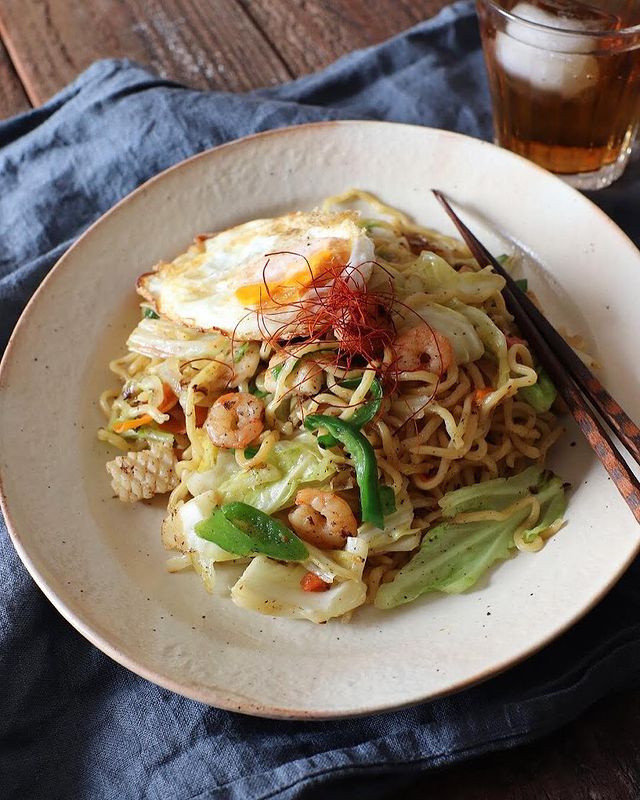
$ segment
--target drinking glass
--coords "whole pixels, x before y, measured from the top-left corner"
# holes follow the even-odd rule
[[[640,121],[640,0],[525,0],[476,0],[493,104],[495,142],[555,173],[577,188],[596,189],[609,185],[623,174]]]

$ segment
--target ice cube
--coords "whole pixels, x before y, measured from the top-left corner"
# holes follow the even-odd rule
[[[612,6],[619,5],[619,2],[635,2],[635,0],[594,0],[588,4],[581,0],[529,0],[520,4],[525,8],[518,16],[525,18],[530,14],[530,7],[535,6],[536,10],[546,11],[553,19],[553,27],[564,29],[599,32],[614,31],[619,28],[621,20],[619,15],[613,12]],[[593,2],[607,5],[607,9],[596,6]]]
[[[529,2],[520,2],[515,5],[511,12],[513,16],[537,26],[545,26],[546,29],[521,24],[515,21],[508,21],[506,31],[511,37],[523,42],[546,50],[559,51],[566,53],[589,53],[595,48],[596,40],[586,34],[594,29],[588,20],[578,18],[566,12],[551,13]],[[568,31],[579,32],[572,36]]]
[[[510,12],[521,19],[547,27],[547,29],[538,28],[514,21],[508,21],[504,33],[500,32],[496,35],[496,58],[507,74],[525,81],[538,90],[557,93],[568,99],[595,85],[599,76],[598,60],[593,55],[582,55],[594,49],[594,37],[555,32],[552,28],[576,31],[585,26],[581,21],[574,18],[555,16],[527,2],[519,2]]]

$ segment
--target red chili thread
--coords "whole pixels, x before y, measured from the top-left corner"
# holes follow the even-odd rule
[[[347,372],[355,368],[374,367],[388,394],[396,391],[398,384],[398,356],[395,346],[397,336],[394,315],[404,319],[403,310],[417,317],[417,324],[425,325],[433,332],[431,325],[415,310],[398,299],[394,288],[392,274],[378,262],[364,262],[353,267],[349,264],[337,264],[315,276],[308,260],[304,255],[290,251],[267,253],[262,275],[264,294],[261,286],[257,308],[248,309],[245,318],[256,314],[258,327],[264,341],[276,351],[291,357],[312,342],[338,342],[338,347],[331,350],[334,355],[331,363]],[[303,260],[309,273],[310,281],[298,285],[306,293],[297,300],[279,301],[274,295],[267,279],[267,270],[274,255],[292,255]],[[388,274],[388,290],[369,290],[362,269],[370,263]],[[442,378],[439,374],[433,392],[421,407],[412,413],[394,433],[398,432],[420,413],[436,395]],[[279,315],[287,318],[274,331],[269,324],[274,322]],[[435,342],[441,362],[443,354],[434,335]],[[391,358],[384,362],[385,352],[391,353]],[[298,388],[302,380],[287,391]],[[235,337],[237,326],[232,335],[232,347]],[[354,279],[354,274],[360,277],[359,281]],[[352,270],[345,276],[348,267]]]

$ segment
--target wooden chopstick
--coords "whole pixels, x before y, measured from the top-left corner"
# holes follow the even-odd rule
[[[546,340],[594,406],[611,427],[633,456],[640,464],[640,430],[624,411],[619,404],[602,385],[598,378],[593,374],[564,339],[544,316],[525,293],[520,290],[514,280],[499,262],[477,239],[458,217],[454,219],[451,207],[441,193],[434,189],[436,196],[456,225],[461,234],[471,237],[469,241],[465,240],[472,251],[470,241],[474,241],[474,246],[486,261],[506,280],[508,288],[544,336]]]
[[[506,304],[521,331],[531,344],[537,356],[569,408],[584,435],[630,508],[636,519],[640,523],[640,483],[628,466],[590,405],[594,407],[625,445],[636,462],[640,464],[640,430],[575,353],[562,337],[522,291],[502,266],[459,218],[441,192],[432,190],[460,233],[465,242],[480,265],[489,264],[506,279],[505,298]]]

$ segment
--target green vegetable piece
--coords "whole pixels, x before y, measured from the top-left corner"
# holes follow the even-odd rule
[[[271,373],[274,379],[277,381],[282,370],[286,362],[282,362],[271,368]],[[296,369],[301,362],[304,358],[304,356],[300,358],[295,360],[292,367],[291,372]],[[314,351],[315,354],[319,354],[325,352],[334,352],[330,349],[327,348]],[[359,383],[359,379],[355,384]],[[326,445],[329,446],[334,446],[332,445]]]
[[[289,529],[277,520],[252,506],[242,502],[231,502],[215,510],[210,517],[196,524],[195,529],[198,536],[214,543],[228,552],[241,556],[245,556],[256,553],[261,553],[275,559],[285,561],[300,561],[306,559],[309,554],[305,544]]]
[[[554,477],[555,483],[551,483],[544,489],[544,493],[542,499],[539,498],[541,503],[545,500],[547,493],[551,495],[545,510],[537,526],[524,532],[523,538],[526,543],[532,542],[552,524],[563,517],[567,505],[563,486],[559,478]]]
[[[152,319],[158,319],[160,318],[158,314],[150,307],[149,306],[145,306],[143,310],[143,315],[145,318]]]
[[[496,291],[500,291],[504,285],[504,279],[489,267],[485,267],[481,270],[468,272],[457,270],[444,259],[436,254],[427,250],[423,250],[416,261],[413,272],[422,284],[421,291],[428,293],[443,291],[464,303],[480,303],[492,296]],[[412,302],[412,309],[418,313],[418,306],[431,305],[431,301],[418,301],[417,306]],[[432,320],[427,318],[427,322],[433,325]]]
[[[509,478],[499,478],[465,487],[446,493],[439,501],[444,518],[454,518],[457,514],[474,511],[502,510],[531,491],[537,492],[549,473],[542,471],[540,467],[534,465]]]
[[[368,234],[376,227],[381,227],[379,220],[371,219],[361,219],[358,223],[363,230]]]
[[[412,601],[423,594],[436,591],[447,593],[460,593],[470,588],[495,561],[508,558],[512,549],[514,529],[527,518],[529,508],[505,521],[489,523],[481,522],[461,524],[441,523],[426,534],[419,551],[391,582],[380,587],[376,596],[375,605],[379,608],[391,608]]]
[[[458,593],[468,590],[496,561],[508,558],[515,548],[514,534],[527,518],[531,508],[527,505],[515,510],[507,519],[456,523],[452,520],[459,513],[489,510],[502,511],[528,494],[534,494],[541,505],[540,519],[535,527],[522,533],[524,540],[529,543],[540,533],[563,516],[566,506],[563,484],[559,478],[534,466],[509,479],[495,479],[448,493],[439,501],[446,519],[425,534],[418,552],[390,583],[381,585],[374,602],[378,608],[391,608],[411,601],[423,594],[436,591]]]
[[[254,445],[255,446],[249,446],[244,449],[244,456],[246,459],[250,459],[254,457],[259,451],[259,447]]]
[[[372,420],[380,410],[383,394],[382,388],[378,380],[374,378],[369,390],[373,398],[371,402],[364,404],[355,410],[351,417],[348,420],[350,424],[359,429]],[[343,381],[340,385],[345,388],[357,388],[361,381],[360,377]]]
[[[525,277],[520,279],[514,279],[515,283],[522,292],[528,292],[528,281]],[[502,254],[497,257],[497,261],[503,266],[504,266],[509,262],[510,256],[506,254]]]
[[[246,557],[254,552],[254,542],[250,536],[227,519],[222,509],[218,508],[214,510],[208,518],[199,522],[195,526],[195,531],[199,537],[216,544],[227,552]]]
[[[374,379],[369,390],[373,397],[372,401],[364,404],[356,409],[348,421],[350,425],[359,430],[376,416],[380,410],[383,394],[382,388],[377,379]],[[318,437],[318,443],[324,447],[330,447],[337,446],[338,442],[336,438],[330,434],[326,434]],[[356,389],[360,384],[362,378],[353,378],[341,382],[340,387]]]
[[[395,494],[393,488],[385,485],[380,485],[380,492],[383,516],[386,516],[394,513],[397,509],[395,498]]]
[[[234,363],[239,363],[247,352],[249,346],[249,342],[243,342],[237,349],[234,354],[233,359]]]
[[[496,388],[500,388],[509,380],[510,370],[508,359],[508,350],[505,335],[485,312],[480,309],[470,305],[466,305],[456,300],[452,300],[450,304],[452,308],[457,310],[465,316],[473,325],[485,348],[485,354],[496,358],[498,369]]]
[[[266,397],[269,393],[265,391],[258,389],[254,382],[252,381],[249,386],[249,392],[256,397],[262,399]]]
[[[370,522],[381,530],[384,526],[384,517],[382,506],[375,454],[372,446],[365,436],[348,422],[328,415],[308,415],[305,420],[304,424],[307,429],[313,431],[319,428],[326,428],[345,448],[352,458],[356,473],[356,478],[360,492],[362,518],[363,522]]]
[[[309,484],[324,485],[336,471],[336,459],[333,453],[318,447],[316,437],[307,430],[301,430],[290,440],[281,440],[273,446],[266,461],[260,468],[244,469],[238,466],[234,455],[229,451],[219,452],[215,462],[207,472],[207,476],[198,488],[198,494],[215,486],[220,496],[220,504],[241,500],[269,514],[291,506],[296,493],[301,487]],[[197,474],[193,480],[198,483]]]
[[[120,434],[122,437],[129,439],[144,439],[148,441],[154,441],[166,443],[173,443],[174,436],[171,432],[164,431],[148,426],[143,426],[139,428],[127,430]]]
[[[537,366],[538,379],[535,385],[520,388],[517,394],[519,398],[529,404],[536,412],[540,413],[548,411],[552,406],[557,396],[557,391],[549,376],[543,367]]]

